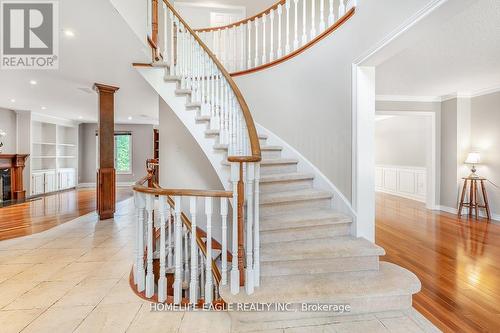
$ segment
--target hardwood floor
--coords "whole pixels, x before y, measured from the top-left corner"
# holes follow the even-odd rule
[[[60,224],[67,222],[96,210],[96,193],[95,189],[77,189],[46,196],[39,199],[18,205],[5,207],[0,209],[0,240],[2,240],[24,236],[44,231]],[[133,194],[131,189],[119,188],[116,193],[117,198],[117,202],[121,201],[129,197]]]
[[[377,192],[376,207],[376,243],[385,248],[387,254],[382,260],[395,263],[414,272],[422,282],[422,291],[413,297],[414,307],[441,329],[446,332],[500,332],[500,225],[482,220],[478,221],[465,218],[459,220],[456,215],[426,210],[423,204],[413,201]]]

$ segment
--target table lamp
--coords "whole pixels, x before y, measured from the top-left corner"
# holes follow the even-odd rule
[[[476,164],[480,164],[480,154],[477,152],[473,152],[469,153],[465,162],[463,163],[467,164],[471,164],[472,165],[471,170],[472,173],[467,177],[471,178],[478,178],[480,177],[476,174],[476,170],[475,166]]]

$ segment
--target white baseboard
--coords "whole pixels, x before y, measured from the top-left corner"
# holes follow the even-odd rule
[[[94,188],[96,187],[96,183],[79,183],[77,187],[80,188]],[[130,187],[134,185],[134,182],[118,182],[117,184],[116,182],[116,187]]]
[[[425,203],[425,198],[423,198],[419,196],[409,195],[398,192],[392,191],[377,187],[375,192],[379,192],[388,194],[401,197],[412,200],[420,202]]]

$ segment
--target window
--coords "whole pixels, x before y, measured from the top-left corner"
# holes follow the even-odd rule
[[[132,159],[131,138],[131,134],[115,134],[114,140],[115,146],[115,168],[117,173],[124,174],[132,174]]]
[[[132,137],[131,133],[127,132],[116,132],[114,136],[114,161],[115,169],[117,174],[132,174]],[[99,168],[98,136],[96,132],[96,168]]]

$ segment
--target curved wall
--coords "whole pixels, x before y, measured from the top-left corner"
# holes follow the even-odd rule
[[[277,66],[255,73],[235,78],[249,105],[256,122],[274,132],[307,158],[336,185],[345,196],[350,200],[352,183],[351,160],[352,149],[351,144],[352,125],[351,118],[351,68],[354,61],[373,47],[417,12],[428,4],[432,0],[359,0],[355,15],[338,30],[301,54]]]

